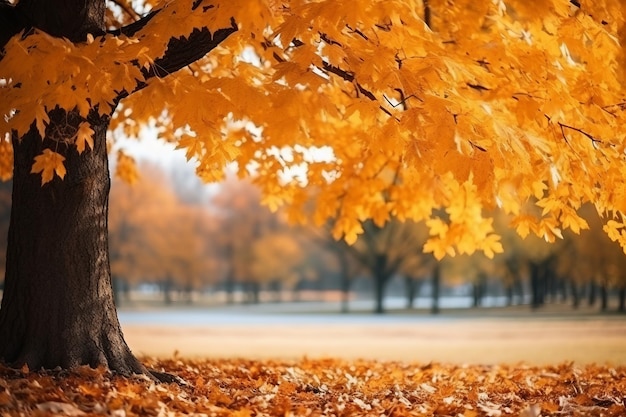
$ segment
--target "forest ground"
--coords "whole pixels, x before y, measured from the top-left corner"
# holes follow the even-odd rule
[[[319,358],[386,360],[426,363],[435,362],[451,364],[513,364],[523,362],[532,366],[573,362],[581,365],[593,363],[619,365],[626,365],[626,315],[599,314],[596,309],[582,308],[576,311],[565,305],[548,305],[539,311],[531,312],[528,306],[505,308],[443,310],[438,316],[430,316],[427,311],[394,311],[381,317],[361,312],[345,315],[322,311],[296,311],[290,314],[288,304],[276,307],[247,307],[246,311],[221,309],[216,310],[172,309],[152,308],[146,311],[121,311],[121,319],[126,339],[133,351],[139,355],[167,358],[177,352],[181,357],[203,359],[237,358],[258,359],[284,359]],[[144,319],[153,313],[157,315],[154,322]],[[173,319],[159,319],[159,314]]]

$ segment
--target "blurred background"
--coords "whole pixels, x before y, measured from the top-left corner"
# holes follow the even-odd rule
[[[422,224],[391,221],[382,228],[366,221],[363,235],[351,247],[333,238],[329,226],[289,225],[282,212],[272,213],[262,205],[257,188],[232,176],[218,185],[203,185],[180,154],[164,160],[161,153],[145,152],[140,164],[140,179],[133,186],[114,178],[111,192],[109,230],[113,284],[120,317],[129,344],[136,352],[152,355],[222,356],[275,357],[322,356],[359,357],[427,361],[485,362],[516,361],[543,363],[562,361],[626,363],[626,255],[605,234],[592,206],[580,209],[591,228],[549,244],[531,235],[522,240],[502,214],[494,214],[496,227],[501,235],[505,251],[491,260],[482,255],[447,257],[440,262],[421,250],[429,234]],[[0,260],[3,264],[10,211],[11,183],[0,183]]]

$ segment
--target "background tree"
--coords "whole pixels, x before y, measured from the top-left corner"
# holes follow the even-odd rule
[[[432,256],[421,253],[421,248],[428,237],[428,231],[424,224],[413,224],[409,226],[412,237],[413,252],[409,253],[402,263],[399,269],[399,273],[404,276],[407,301],[407,308],[413,308],[415,299],[419,293],[421,287],[429,277],[433,279],[434,272],[438,261]],[[431,295],[435,295],[434,290]],[[401,241],[397,244],[403,244]]]
[[[120,181],[114,181],[111,194],[109,229],[111,252],[111,267],[114,286],[126,287],[130,284],[136,285],[140,282],[151,282],[160,286],[166,303],[171,304],[174,291],[183,292],[188,303],[192,300],[192,293],[217,278],[213,265],[215,259],[209,255],[213,247],[212,237],[215,226],[209,214],[203,206],[182,201],[170,184],[166,173],[156,166],[143,167],[144,175],[131,186]]]
[[[300,242],[290,233],[278,231],[273,231],[265,234],[253,243],[252,251],[253,261],[251,269],[251,279],[260,287],[264,287],[273,290],[275,294],[275,301],[282,301],[281,295],[284,288],[288,288],[293,289],[299,280],[299,270],[304,258]]]
[[[228,303],[234,302],[234,291],[238,285],[244,288],[248,294],[248,301],[259,302],[260,282],[254,278],[252,268],[255,257],[254,252],[254,247],[257,241],[263,237],[267,230],[274,229],[274,225],[277,221],[266,207],[261,206],[259,190],[247,181],[239,181],[233,177],[229,177],[210,201],[211,206],[219,223],[219,228],[215,239],[224,263],[224,286],[226,290]]]
[[[131,136],[158,120],[160,138],[174,142],[197,161],[197,173],[205,180],[223,179],[224,165],[235,160],[242,176],[253,176],[270,208],[288,203],[295,217],[311,196],[315,201],[314,220],[318,225],[335,216],[334,234],[353,243],[362,231],[361,222],[372,217],[379,225],[390,216],[427,222],[431,236],[424,249],[438,257],[481,250],[490,256],[503,249],[486,210],[498,206],[515,217],[516,225],[552,242],[567,227],[577,232],[583,226],[577,211],[585,201],[594,204],[607,221],[603,227],[612,239],[626,246],[624,154],[624,5],[620,0],[603,0],[579,7],[579,3],[545,0],[541,8],[526,1],[494,2],[430,2],[427,14],[421,2],[408,0],[360,2],[304,2],[175,0],[156,4],[148,0],[137,4],[144,17],[107,8],[104,0],[63,1],[21,0],[15,4],[0,2],[0,81],[0,145],[3,155],[13,155],[13,208],[9,233],[5,290],[0,313],[0,358],[15,365],[44,366],[105,365],[122,373],[146,372],[126,347],[116,318],[110,286],[106,226],[108,187],[107,130],[118,128]],[[527,215],[521,209],[532,196],[542,211],[540,217]]]
[[[587,286],[589,298],[588,305],[596,304],[596,298],[599,292],[600,304],[600,310],[604,311],[608,310],[608,300],[610,291],[617,291],[619,300],[618,309],[623,312],[623,297],[622,293],[625,283],[623,271],[626,266],[626,256],[616,243],[600,230],[601,220],[594,208],[586,205],[581,211],[591,228],[582,232],[579,239],[570,235],[566,236],[564,253],[559,253],[558,266],[564,275],[569,278],[571,291],[574,297],[574,305],[577,306],[580,300],[582,290]]]
[[[384,313],[385,288],[391,278],[398,274],[404,269],[428,262],[423,259],[430,256],[422,253],[421,249],[424,245],[427,235],[422,232],[421,225],[411,222],[390,221],[383,226],[376,224],[372,221],[367,221],[362,224],[364,231],[353,245],[345,245],[344,250],[361,264],[362,268],[373,280],[375,307],[374,311],[378,314]]]
[[[111,269],[114,289],[119,289],[137,284],[145,280],[155,273],[152,255],[155,251],[151,248],[155,243],[148,238],[146,228],[155,227],[163,216],[160,210],[166,213],[175,205],[175,197],[172,193],[170,188],[161,184],[165,179],[156,167],[145,167],[145,175],[139,180],[135,180],[132,185],[118,180],[113,182],[110,198],[110,212],[108,228],[109,232],[110,256]],[[151,218],[144,213],[150,211],[157,218]]]
[[[337,277],[339,281],[339,288],[341,292],[341,312],[345,314],[349,312],[349,304],[351,296],[351,289],[354,279],[365,272],[361,263],[350,254],[348,250],[348,245],[345,240],[335,239],[332,235],[332,224],[327,223],[322,227],[317,227],[309,225],[303,226],[303,235],[323,254],[328,256],[328,261],[324,261],[323,268],[318,266],[317,269],[320,273]],[[325,260],[327,257],[322,255]]]

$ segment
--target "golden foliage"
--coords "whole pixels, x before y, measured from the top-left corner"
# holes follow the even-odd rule
[[[66,170],[63,161],[66,159],[61,155],[49,149],[44,149],[41,155],[36,156],[31,171],[33,173],[41,174],[41,181],[42,185],[52,180],[56,173],[62,180],[66,174]]]
[[[622,217],[626,210],[626,188],[623,183],[626,161],[624,53],[626,6],[621,0],[586,1],[581,8],[563,0],[545,0],[531,4],[523,0],[483,2],[430,0],[431,28],[423,20],[423,2],[416,0],[339,1],[335,0],[304,1],[242,0],[215,1],[212,8],[192,7],[192,0],[176,0],[152,5],[162,10],[132,37],[108,34],[78,45],[40,32],[10,40],[0,64],[0,134],[13,131],[21,138],[33,123],[42,138],[50,121],[47,113],[57,106],[76,110],[85,118],[90,111],[111,115],[117,91],[131,92],[145,82],[147,86],[124,100],[114,113],[111,126],[133,137],[156,120],[161,138],[185,149],[188,158],[197,161],[198,173],[204,180],[222,180],[225,165],[236,161],[240,177],[252,176],[272,208],[288,204],[292,218],[302,219],[305,212],[318,224],[336,217],[335,234],[353,242],[362,231],[361,222],[370,218],[380,225],[391,217],[427,222],[432,236],[425,248],[438,257],[481,250],[491,257],[503,248],[487,214],[494,206],[515,217],[513,226],[523,235],[533,233],[549,242],[561,237],[565,228],[577,233],[588,226],[577,213],[582,204],[590,202],[608,222],[603,228],[626,249],[626,234]],[[212,31],[229,26],[232,17],[241,29],[210,54],[188,68],[164,78],[145,79],[144,73],[165,51],[170,39],[189,35],[194,28],[205,27]],[[48,160],[35,163],[47,182],[62,169]],[[85,125],[74,144],[82,152],[92,145]],[[109,12],[111,24],[123,24],[123,18]],[[542,209],[539,216],[528,210],[528,202]],[[304,210],[312,198],[316,203],[312,210]]]
[[[118,149],[117,154],[117,163],[115,169],[115,176],[121,179],[128,184],[132,184],[136,183],[139,179],[139,175],[136,164],[135,159],[128,155],[123,151]]]
[[[8,415],[28,414],[47,415],[209,415],[223,417],[266,415],[286,415],[299,416],[322,415],[367,416],[375,415],[408,416],[450,415],[467,417],[500,416],[621,416],[626,412],[622,393],[626,391],[626,368],[592,365],[584,367],[568,364],[545,367],[532,367],[524,365],[463,366],[393,362],[345,361],[326,359],[286,361],[217,360],[183,360],[175,359],[163,361],[145,359],[147,366],[177,374],[186,384],[156,384],[145,377],[126,378],[112,375],[105,370],[83,367],[70,371],[31,372],[27,369],[15,370],[0,367],[0,410]]]

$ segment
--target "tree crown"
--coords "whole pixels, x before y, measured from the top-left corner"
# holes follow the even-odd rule
[[[427,222],[431,236],[424,248],[438,257],[481,250],[490,256],[503,249],[487,211],[496,207],[513,216],[513,225],[522,236],[531,232],[551,242],[568,228],[576,232],[588,226],[576,211],[588,201],[607,219],[603,229],[626,248],[626,204],[624,119],[624,52],[626,7],[621,0],[603,0],[584,5],[558,0],[477,2],[464,0],[454,2],[405,0],[229,1],[179,0],[143,3],[144,18],[130,10],[130,2],[117,0],[106,13],[108,33],[88,33],[83,42],[72,42],[33,28],[8,40],[0,64],[0,136],[0,175],[10,176],[11,134],[19,140],[33,127],[52,144],[33,161],[33,170],[46,183],[66,174],[60,146],[88,153],[93,145],[90,114],[111,118],[110,138],[138,135],[143,126],[157,125],[161,139],[174,143],[196,161],[198,175],[208,181],[222,180],[226,164],[236,163],[240,177],[253,177],[270,208],[288,204],[291,220],[302,221],[307,211],[317,224],[335,216],[334,234],[353,242],[362,230],[361,221],[371,218],[380,226],[393,217]],[[74,130],[52,129],[49,112],[58,107],[76,111],[84,120]],[[178,57],[203,52],[192,65],[181,65]],[[21,2],[3,9],[19,12]]]

